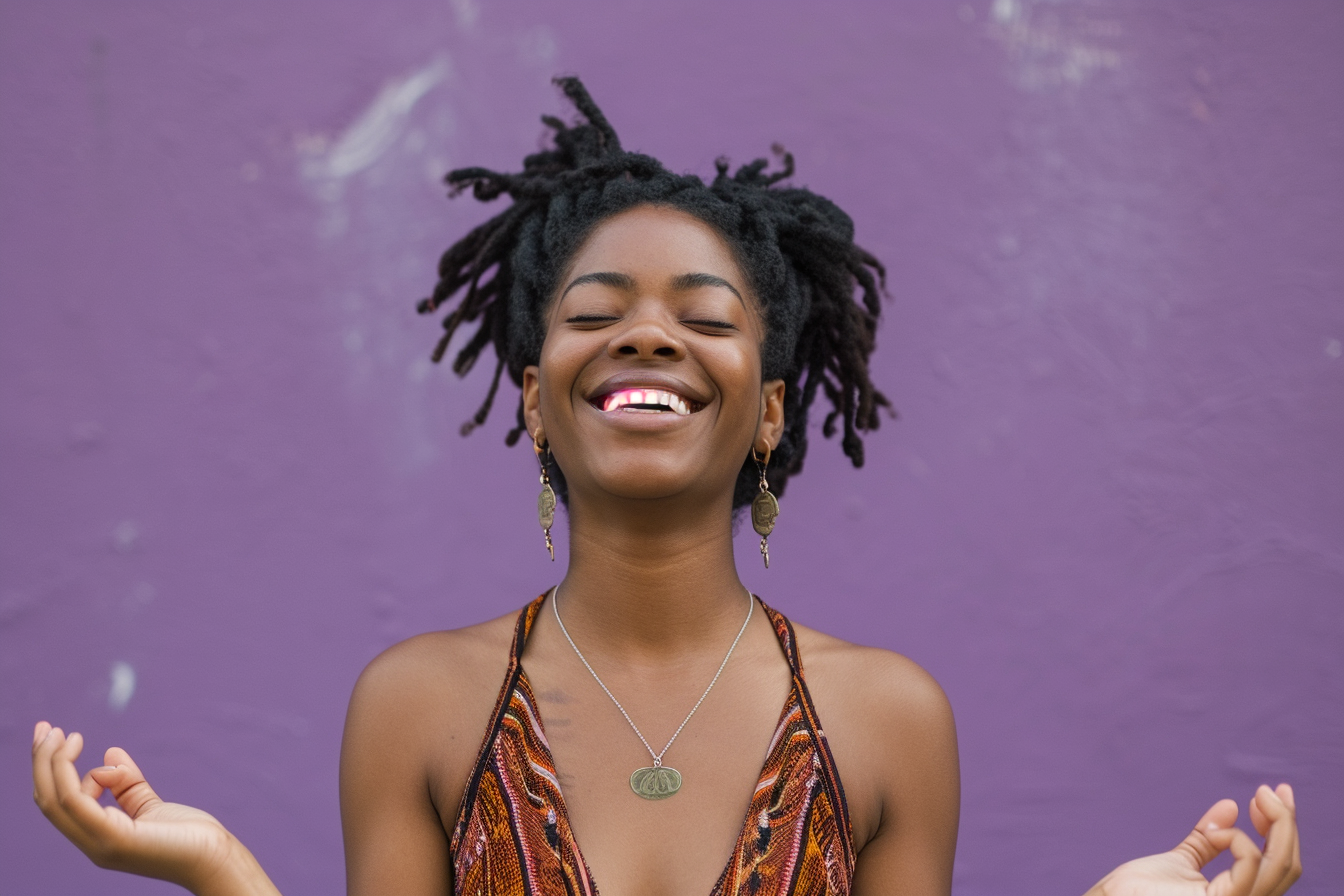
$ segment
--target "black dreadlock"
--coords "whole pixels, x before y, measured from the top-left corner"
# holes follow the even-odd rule
[[[453,371],[465,376],[487,344],[493,344],[498,361],[485,400],[461,431],[465,435],[485,421],[494,402],[504,369],[520,387],[525,366],[539,362],[546,312],[566,264],[599,222],[638,204],[664,205],[683,210],[713,226],[734,249],[762,309],[767,333],[762,350],[762,377],[785,380],[785,431],[771,458],[770,487],[781,494],[789,477],[801,470],[807,447],[807,413],[820,388],[832,405],[821,429],[828,439],[842,425],[842,447],[856,468],[865,458],[859,432],[878,428],[878,408],[891,406],[870,380],[868,367],[885,281],[885,268],[870,254],[853,243],[853,220],[832,202],[805,189],[774,186],[794,173],[793,157],[777,145],[771,148],[782,161],[782,170],[767,174],[768,160],[756,159],[729,176],[727,160],[716,161],[717,175],[708,186],[695,175],[674,175],[650,156],[624,151],[614,130],[577,78],[555,79],[585,120],[570,127],[551,115],[541,119],[553,132],[554,147],[525,157],[522,173],[504,174],[477,167],[454,170],[444,178],[454,196],[470,187],[477,200],[490,201],[507,192],[514,204],[452,245],[441,257],[434,293],[417,305],[421,314],[434,312],[465,287],[465,293],[443,321],[444,333],[431,357],[438,363],[461,324],[480,320],[479,328],[454,358]],[[757,491],[757,470],[748,457],[735,485],[734,509],[748,505]],[[525,430],[521,398],[515,425],[505,439],[512,446]],[[563,475],[552,462],[549,469],[562,499],[565,495]]]

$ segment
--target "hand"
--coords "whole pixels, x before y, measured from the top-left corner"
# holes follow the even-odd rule
[[[106,750],[104,766],[90,770],[81,780],[73,764],[83,750],[83,737],[41,722],[35,727],[33,753],[34,799],[48,820],[99,867],[167,880],[199,894],[278,893],[245,847],[212,815],[188,806],[164,802],[156,795],[130,756],[119,747]],[[97,800],[108,789],[120,807],[102,806]]]
[[[1239,813],[1235,801],[1228,799],[1216,803],[1199,821],[1192,832],[1172,851],[1131,861],[1114,870],[1088,892],[1087,896],[1282,896],[1302,874],[1293,792],[1286,783],[1273,790],[1262,784],[1249,805],[1252,822],[1265,841],[1263,853],[1248,835],[1233,826]],[[1235,857],[1232,867],[1208,881],[1199,870],[1226,849]]]

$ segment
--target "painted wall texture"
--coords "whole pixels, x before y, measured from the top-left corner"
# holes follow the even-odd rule
[[[1275,3],[1000,0],[823,3],[489,2],[0,3],[0,890],[4,893],[161,893],[170,888],[95,870],[31,806],[27,744],[39,717],[131,749],[164,796],[208,808],[249,843],[286,893],[336,893],[344,887],[335,774],[345,702],[362,665],[398,638],[508,613],[557,580],[537,530],[532,452],[502,446],[513,397],[471,438],[457,432],[483,396],[489,363],[462,382],[427,360],[438,326],[412,313],[442,248],[492,210],[445,197],[437,178],[453,166],[513,167],[541,138],[540,113],[567,113],[550,76],[580,73],[629,146],[706,175],[719,154],[748,161],[778,140],[798,156],[797,179],[853,213],[861,242],[889,264],[891,297],[875,366],[902,416],[869,439],[868,466],[856,472],[820,437],[786,499],[766,572],[748,527],[739,544],[746,582],[800,622],[912,655],[945,685],[958,715],[965,789],[955,891],[966,896],[1080,892],[1120,860],[1170,848],[1214,799],[1288,779],[1298,788],[1307,875],[1295,893],[1337,893],[1344,868],[1344,4],[1326,0]]]

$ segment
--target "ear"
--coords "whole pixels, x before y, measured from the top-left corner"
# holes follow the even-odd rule
[[[535,365],[529,365],[524,369],[522,387],[523,417],[528,433],[534,440],[542,443],[546,441],[540,408],[540,391],[539,368]]]
[[[762,385],[761,418],[753,446],[756,451],[764,455],[767,450],[772,450],[778,445],[782,435],[785,423],[783,402],[785,393],[785,384],[782,379],[766,380]]]

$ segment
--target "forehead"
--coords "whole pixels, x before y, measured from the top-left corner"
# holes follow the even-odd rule
[[[731,247],[715,228],[689,213],[671,207],[643,205],[619,213],[599,223],[575,253],[560,284],[561,289],[575,276],[596,271],[609,271],[639,276],[678,275],[688,273],[710,273],[726,279],[747,295],[748,284]]]

